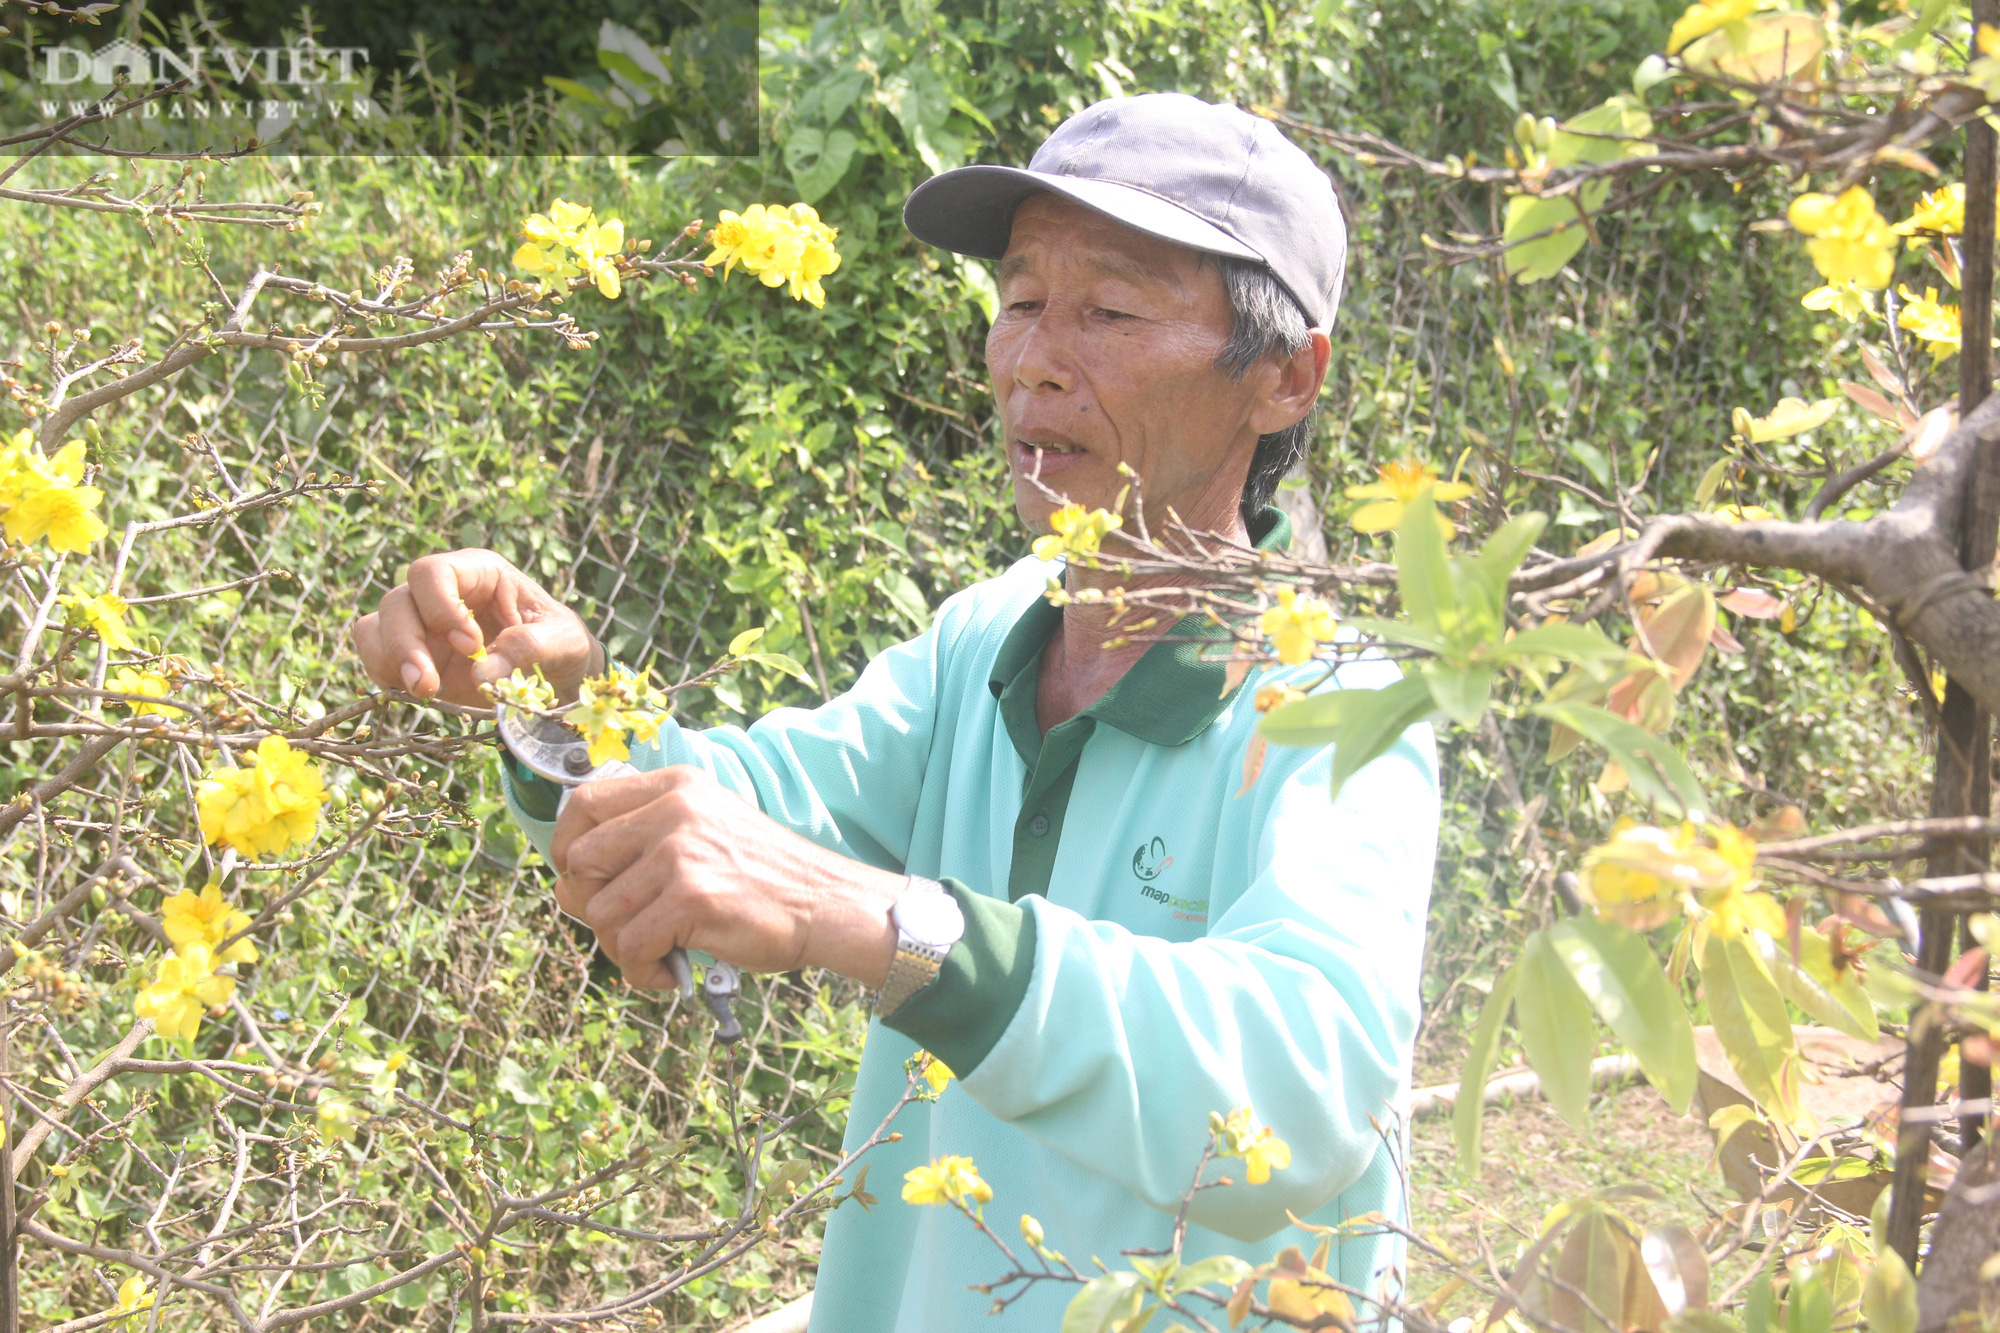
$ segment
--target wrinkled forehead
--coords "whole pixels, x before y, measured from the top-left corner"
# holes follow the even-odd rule
[[[1139,231],[1093,209],[1046,191],[1028,195],[1015,209],[1007,250],[1000,262],[998,276],[1002,282],[1029,275],[1052,276],[1062,270],[1077,270],[1135,283],[1182,287],[1201,284],[1205,271],[1214,268],[1202,252]],[[1218,280],[1213,272],[1206,273],[1210,281]]]

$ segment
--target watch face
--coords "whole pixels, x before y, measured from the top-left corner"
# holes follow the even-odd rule
[[[905,893],[894,905],[893,917],[898,929],[919,943],[932,948],[948,948],[963,936],[964,918],[956,899],[949,891]]]

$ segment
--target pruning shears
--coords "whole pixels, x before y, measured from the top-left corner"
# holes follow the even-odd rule
[[[619,759],[596,765],[590,758],[588,744],[580,732],[557,719],[501,705],[496,708],[497,731],[502,744],[524,768],[563,789],[558,812],[577,786],[591,781],[637,775],[641,770]],[[744,1033],[730,1006],[741,988],[737,968],[718,959],[707,967],[701,986],[701,996],[715,1019],[717,1040],[735,1043]],[[676,946],[665,959],[684,997],[692,998],[696,992],[692,964],[685,950]]]

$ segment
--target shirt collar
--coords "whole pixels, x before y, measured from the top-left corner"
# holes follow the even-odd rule
[[[1210,645],[1229,640],[1228,630],[1201,614],[1185,616],[1168,632],[1174,640],[1154,643],[1108,692],[1083,712],[1144,742],[1166,746],[1183,745],[1209,728],[1232,694],[1226,662],[1202,660],[1202,654]],[[1000,648],[988,682],[996,699],[1021,673],[1035,671],[1046,643],[1061,623],[1062,609],[1039,596],[1024,610]],[[1268,505],[1250,518],[1249,529],[1255,550],[1278,551],[1288,547],[1293,532],[1287,515]],[[1027,683],[1032,698],[1033,675]]]

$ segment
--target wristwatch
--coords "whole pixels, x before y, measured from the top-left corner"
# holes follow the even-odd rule
[[[965,933],[964,915],[954,895],[939,882],[912,875],[891,909],[891,919],[897,930],[897,950],[874,1009],[877,1017],[888,1018],[908,1000],[934,982],[950,949]]]

